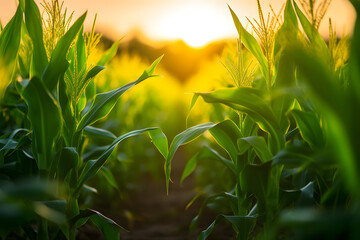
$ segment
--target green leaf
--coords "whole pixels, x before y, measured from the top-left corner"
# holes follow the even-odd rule
[[[297,17],[292,5],[292,0],[287,0],[286,5],[284,11],[284,19],[283,23],[280,28],[276,33],[275,37],[274,52],[275,56],[279,53],[280,53],[283,47],[284,43],[297,39],[299,30]]]
[[[279,164],[283,164],[287,168],[298,168],[303,169],[311,164],[314,164],[315,162],[314,158],[312,157],[310,153],[305,150],[306,149],[291,146],[287,146],[287,147],[277,153],[273,158],[272,165]]]
[[[72,141],[73,133],[75,130],[75,117],[71,107],[71,102],[67,93],[67,87],[64,78],[64,73],[59,79],[58,95],[59,99],[59,103],[61,110],[62,116],[66,127],[63,128],[63,135],[67,146],[71,146],[72,145]]]
[[[278,199],[279,187],[280,175],[282,168],[278,167],[272,167],[271,161],[258,165],[254,165],[250,164],[245,166],[244,170],[240,173],[240,180],[241,188],[244,192],[251,193],[255,195],[257,200],[259,217],[264,220],[270,220],[275,212],[276,208],[278,204]]]
[[[231,159],[234,163],[237,163],[237,140],[242,137],[241,136],[240,130],[234,122],[230,120],[226,120],[222,122],[221,122],[215,126],[210,129],[209,130],[210,134],[213,136],[216,141],[229,155]]]
[[[213,123],[205,123],[189,128],[175,136],[170,146],[169,152],[166,159],[164,168],[165,170],[166,184],[167,194],[169,190],[169,186],[171,167],[171,162],[174,155],[176,151],[180,146],[190,142],[197,138],[207,130],[215,126],[215,124]]]
[[[116,223],[112,220],[97,212],[94,215],[90,216],[90,220],[98,227],[103,234],[105,239],[107,240],[120,239],[120,231],[126,231],[126,229],[125,229]]]
[[[285,134],[288,129],[289,123],[287,113],[290,109],[293,104],[294,100],[294,96],[290,94],[285,90],[296,86],[295,75],[295,64],[292,62],[287,60],[286,54],[287,54],[285,46],[290,42],[296,41],[299,35],[298,22],[296,15],[292,6],[291,0],[287,0],[287,1],[284,13],[284,21],[280,29],[276,32],[275,39],[274,50],[275,60],[278,59],[275,63],[276,70],[275,75],[275,79],[274,84],[272,90],[272,108],[277,119],[280,124],[281,129]],[[282,94],[273,94],[277,92],[285,92]]]
[[[147,68],[144,72],[140,77],[140,78],[124,86],[106,93],[97,94],[94,101],[89,110],[82,118],[79,123],[77,127],[77,131],[80,131],[87,126],[92,124],[102,118],[108,115],[115,105],[121,95],[125,92],[132,87],[148,78],[157,76],[152,74],[153,73],[157,65],[160,61],[162,57],[161,55],[148,69]]]
[[[206,148],[203,148],[203,149],[192,157],[187,163],[184,169],[180,182],[180,184],[194,171],[197,165],[197,163],[199,156],[203,151]]]
[[[14,71],[16,67],[16,61],[20,44],[21,34],[21,28],[23,19],[23,13],[20,6],[19,6],[14,16],[5,27],[1,32],[0,37],[0,75],[1,79],[0,84],[0,102],[1,102],[5,94],[6,89],[12,80]]]
[[[83,224],[90,219],[90,221],[94,223],[99,229],[103,234],[105,239],[108,240],[116,239],[120,239],[119,231],[128,231],[122,227],[115,222],[111,219],[106,217],[99,212],[89,209],[85,209],[87,210],[80,211],[80,214],[71,220],[71,224],[78,226]]]
[[[205,146],[188,161],[183,172],[180,183],[182,183],[195,169],[198,161],[202,159],[213,159],[218,161],[222,163],[229,168],[229,170],[235,174],[236,176],[236,170],[233,162],[223,157],[216,151],[206,146]]]
[[[16,59],[19,47],[21,37],[22,15],[23,13],[19,5],[14,16],[13,17],[5,27],[2,31],[0,37],[0,59],[5,62],[1,63],[3,64],[9,64],[9,62],[14,62]]]
[[[83,134],[86,136],[102,137],[112,139],[116,139],[116,136],[114,134],[107,130],[99,128],[97,128],[90,126],[88,126],[84,128],[84,130]]]
[[[291,52],[289,61],[293,61],[298,65],[298,70],[304,76],[300,80],[304,82],[307,86],[307,90],[311,93],[311,95],[317,102],[327,124],[327,128],[332,130],[328,132],[329,136],[327,140],[329,144],[330,148],[328,148],[332,153],[335,159],[339,161],[344,170],[348,185],[353,192],[360,196],[360,192],[358,187],[360,166],[356,163],[360,153],[357,143],[359,142],[359,135],[357,134],[360,130],[360,126],[354,123],[360,119],[358,111],[353,111],[347,107],[355,104],[356,100],[350,90],[348,92],[340,91],[338,82],[323,60],[299,44],[289,45],[287,51]],[[353,89],[354,87],[348,88]]]
[[[25,179],[21,181],[11,182],[2,181],[0,185],[1,192],[0,203],[0,235],[2,235],[10,230],[16,231],[20,228],[18,226],[29,225],[40,217],[57,224],[64,224],[66,221],[64,213],[55,207],[56,203],[44,202],[40,200],[55,198],[54,191],[55,185],[44,180],[34,179]]]
[[[210,235],[214,229],[216,225],[222,221],[224,219],[231,223],[237,234],[239,239],[248,239],[248,235],[250,234],[254,227],[256,222],[256,217],[252,216],[236,216],[218,215],[215,221],[211,223],[209,227],[206,230],[202,231],[198,238],[198,240],[206,240]]]
[[[32,41],[33,46],[32,65],[32,71],[30,75],[31,78],[35,76],[41,77],[48,63],[47,55],[44,44],[43,39],[42,19],[38,8],[36,4],[33,0],[25,0],[25,21],[27,29]]]
[[[151,64],[149,68],[147,68],[139,78],[138,81],[140,81],[140,82],[148,78],[158,76],[160,75],[153,75],[154,72],[157,66],[163,57],[165,55],[163,55],[158,58]]]
[[[61,181],[65,179],[66,177],[70,172],[72,170],[77,174],[79,159],[79,155],[74,147],[65,147],[61,152],[61,154],[59,164],[57,170],[57,176]],[[73,183],[70,183],[72,187],[76,187],[76,182],[71,182]]]
[[[160,128],[156,129],[152,129],[154,130],[148,132],[150,138],[152,142],[156,147],[158,150],[162,155],[165,159],[168,155],[168,142],[167,138]]]
[[[145,128],[147,129],[135,130],[127,133],[115,139],[111,145],[102,153],[100,157],[95,160],[92,160],[88,161],[83,169],[79,178],[77,188],[74,194],[78,194],[82,186],[85,182],[91,178],[96,175],[96,174],[101,168],[104,164],[115,148],[119,143],[128,138],[131,137],[143,134],[143,133],[151,131],[156,129],[158,128]]]
[[[14,139],[16,135],[20,132],[29,132],[29,130],[27,129],[19,128],[15,130],[14,130],[11,134],[7,139],[0,139],[0,140],[4,140],[0,142],[1,144],[5,144],[4,145],[0,150],[0,152],[4,150],[13,149],[15,149],[18,144]]]
[[[55,101],[48,92],[39,78],[36,77],[32,79],[24,90],[23,96],[29,108],[28,113],[28,117],[32,125],[33,137],[33,152],[40,170],[47,170],[50,166],[53,156],[53,149],[55,141],[61,130],[62,126],[60,112],[59,108]]]
[[[199,95],[196,93],[195,93],[192,98],[190,106],[188,113],[186,117],[186,128],[188,128],[188,120],[190,116],[190,114],[198,99]]]
[[[327,46],[324,40],[321,36],[317,29],[311,24],[304,14],[297,5],[295,1],[293,0],[294,7],[303,29],[311,43],[314,47],[314,50],[319,52],[320,56],[324,56],[324,59],[329,59]]]
[[[252,216],[225,216],[224,214],[224,217],[227,221],[231,223],[238,235],[240,239],[248,239],[249,234],[251,233],[255,226],[256,221],[256,217]]]
[[[318,148],[322,148],[325,146],[325,142],[323,134],[323,131],[320,125],[320,121],[317,115],[313,112],[306,112],[293,109],[291,113],[295,120],[302,136],[306,142],[307,141],[312,147]]]
[[[249,148],[245,146],[247,145],[251,146],[255,151],[257,156],[258,156],[263,163],[267,162],[267,161],[271,160],[272,156],[272,155],[263,137],[253,136],[248,137],[242,138],[238,140],[238,145],[240,152],[244,153],[245,152],[241,149],[244,148],[245,151]]]
[[[94,81],[90,81],[87,87],[86,88],[85,92],[86,96],[86,98],[88,101],[92,101],[96,94],[96,86]]]
[[[279,219],[279,226],[283,229],[290,229],[293,231],[301,233],[302,239],[339,239],[343,238],[345,232],[354,235],[356,239],[359,235],[356,224],[359,220],[357,213],[348,211],[344,211],[340,209],[320,209],[312,207],[308,207],[306,208],[297,208],[289,210],[285,210],[280,214]]]
[[[85,78],[85,82],[89,81],[88,80],[93,78],[99,73],[106,68],[101,66],[100,66],[96,66],[92,68],[87,74]],[[84,85],[80,87],[83,88],[87,86],[87,84],[84,84]]]
[[[314,197],[314,182],[309,182],[307,185],[300,189],[301,193],[301,196],[298,204],[296,204],[300,207],[309,207],[313,206],[315,200]]]
[[[102,58],[98,61],[97,65],[101,66],[105,66],[107,62],[113,58],[116,54],[118,48],[119,42],[122,40],[120,39],[113,43],[113,45],[103,54]]]
[[[58,79],[66,70],[68,66],[68,61],[67,63],[66,57],[68,50],[71,44],[74,40],[82,27],[86,17],[87,12],[81,16],[71,27],[65,34],[58,42],[53,52],[52,52],[50,61],[43,75],[43,80],[49,90],[52,91],[58,83]]]
[[[109,168],[108,168],[104,166],[101,168],[101,172],[102,174],[110,185],[116,189],[119,189],[119,187],[112,173]]]
[[[271,153],[276,154],[285,144],[285,139],[278,122],[273,112],[269,107],[267,102],[263,99],[267,97],[265,96],[263,91],[255,89],[247,88],[235,88],[230,89],[226,89],[218,90],[214,92],[210,93],[198,93],[206,102],[213,103],[221,103],[226,105],[236,110],[243,112],[247,114],[258,124],[261,129],[270,134],[270,141]]]
[[[255,57],[258,61],[261,67],[261,71],[265,79],[269,79],[269,72],[267,59],[265,57],[258,42],[257,41],[251,34],[246,31],[240,22],[237,16],[230,7],[231,6],[228,6],[232,16],[234,22],[241,41],[245,46]]]
[[[357,102],[360,102],[360,80],[359,82],[360,76],[360,47],[358,43],[359,43],[360,39],[360,5],[358,1],[353,0],[349,1],[351,2],[355,9],[357,13],[357,16],[355,24],[354,31],[352,38],[350,53],[350,59],[349,61],[351,69],[350,73],[350,77],[349,90],[353,91],[355,93],[353,93],[356,99],[357,97]]]
[[[83,34],[83,27],[84,29],[83,25],[78,34],[76,45],[76,55],[75,57],[77,58],[78,70],[81,70],[84,66],[86,69],[87,65],[87,60],[86,49],[86,45],[85,40]]]

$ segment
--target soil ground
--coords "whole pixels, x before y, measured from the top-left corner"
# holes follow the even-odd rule
[[[174,181],[170,186],[169,196],[166,195],[165,180],[157,181],[147,177],[142,180],[141,189],[122,205],[122,212],[125,208],[130,217],[125,218],[123,214],[116,214],[117,210],[107,209],[104,205],[98,210],[105,215],[111,218],[130,231],[121,233],[121,240],[191,240],[196,239],[200,232],[208,227],[215,218],[217,214],[205,211],[200,220],[197,229],[192,233],[189,232],[189,226],[192,220],[197,214],[201,205],[201,200],[197,200],[191,207],[186,210],[186,206],[189,202],[196,194],[191,177],[185,181],[181,187],[179,181],[184,161],[178,159],[174,159],[172,168],[173,170],[171,175]],[[231,226],[219,226],[214,231],[209,239],[216,239],[220,240],[233,239],[233,231]],[[80,229],[79,236],[80,239],[102,239],[101,233],[96,232],[97,230],[85,225]],[[176,158],[181,158],[181,154],[177,154]]]

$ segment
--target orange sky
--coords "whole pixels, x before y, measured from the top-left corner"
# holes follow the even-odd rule
[[[140,30],[148,37],[154,40],[182,39],[189,43],[200,45],[209,41],[226,37],[236,37],[236,31],[232,21],[231,16],[227,8],[228,3],[237,14],[244,25],[246,25],[245,15],[251,18],[257,18],[257,9],[256,0],[64,0],[66,7],[71,11],[75,11],[75,17],[80,16],[84,11],[88,10],[87,25],[90,25],[96,12],[98,13],[97,29],[108,34],[115,39],[120,37],[125,34],[131,34],[135,28]],[[355,14],[350,3],[346,0],[333,0],[327,15],[320,29],[323,35],[327,37],[328,31],[328,17],[331,16],[336,24],[337,32],[342,34],[344,26],[348,33],[352,30]],[[15,11],[17,0],[0,0],[0,18],[2,22],[7,22]],[[264,12],[267,12],[269,3],[271,3],[275,11],[279,10],[282,4],[286,0],[261,0]],[[34,0],[38,3],[43,0]]]

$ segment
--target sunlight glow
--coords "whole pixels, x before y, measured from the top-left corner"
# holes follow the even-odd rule
[[[232,30],[228,28],[229,24],[224,23],[224,19],[223,16],[220,16],[219,12],[214,9],[210,8],[206,8],[203,4],[201,7],[192,6],[188,8],[181,8],[174,12],[170,13],[164,17],[165,21],[162,21],[162,24],[158,30],[165,34],[169,38],[179,38],[185,41],[189,45],[193,47],[201,47],[212,41],[220,39],[228,32]],[[223,29],[222,33],[219,29]]]

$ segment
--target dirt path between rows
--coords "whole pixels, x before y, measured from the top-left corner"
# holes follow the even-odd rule
[[[212,213],[207,212],[200,219],[197,229],[192,233],[189,232],[189,226],[192,220],[197,215],[202,201],[197,200],[191,207],[186,210],[186,206],[195,195],[193,180],[190,176],[180,187],[179,181],[186,161],[182,159],[182,154],[177,154],[173,162],[172,171],[171,175],[174,183],[170,183],[170,187],[169,196],[166,195],[165,180],[157,181],[150,178],[144,178],[141,185],[141,189],[137,193],[124,203],[123,207],[131,214],[130,221],[129,218],[124,218],[124,214],[120,216],[113,212],[106,213],[106,209],[99,211],[113,219],[118,223],[131,231],[127,232],[121,232],[121,240],[191,240],[196,239],[200,232],[205,229],[215,219],[216,215]],[[232,239],[232,232],[231,227],[223,227],[216,230],[210,239],[220,239],[218,240]],[[102,238],[99,235],[96,239]]]

